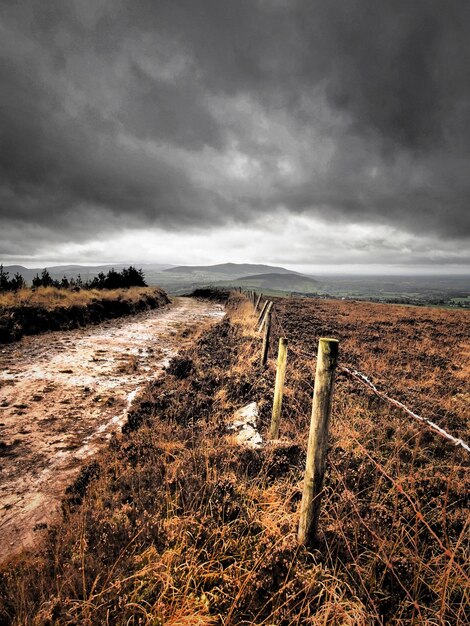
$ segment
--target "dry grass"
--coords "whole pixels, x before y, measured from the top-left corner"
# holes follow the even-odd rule
[[[136,288],[112,290],[87,290],[73,291],[47,287],[34,290],[28,289],[0,294],[0,343],[7,343],[20,339],[23,335],[36,334],[49,331],[75,328],[109,319],[131,314],[151,308],[157,308],[170,302],[165,292],[159,288]]]
[[[367,303],[319,300],[285,300],[276,301],[276,309],[282,326],[293,346],[315,353],[319,336],[334,336],[340,340],[340,359],[342,363],[366,373],[380,388],[413,408],[425,417],[438,422],[464,438],[470,438],[470,432],[467,418],[470,401],[470,312],[463,310],[451,310]]]
[[[0,578],[0,618],[11,624],[213,625],[335,626],[385,624],[465,625],[469,622],[468,517],[465,507],[470,485],[464,455],[345,380],[338,380],[332,423],[331,445],[318,544],[309,551],[297,544],[296,535],[312,386],[312,365],[307,358],[290,356],[282,431],[285,443],[268,445],[258,451],[239,447],[226,435],[225,422],[235,409],[252,400],[259,402],[263,435],[268,429],[275,366],[258,367],[259,339],[253,331],[254,314],[247,302],[238,296],[229,303],[230,318],[203,335],[182,357],[192,368],[175,368],[175,374],[149,384],[123,435],[115,438],[111,444],[82,475],[66,497],[64,522],[55,528],[42,552],[11,565]],[[307,333],[313,320],[299,309],[287,311],[282,322]],[[317,310],[314,323],[323,330],[339,312],[334,301]],[[391,326],[389,344],[400,342],[396,327]],[[363,320],[352,311],[350,320],[359,330]],[[406,336],[408,326],[403,322],[399,330]]]
[[[345,564],[356,589],[361,589],[370,611],[377,621],[391,619],[393,623],[435,623],[464,624],[470,617],[468,497],[470,490],[467,453],[453,446],[340,374],[337,379],[331,434],[330,464],[325,495],[323,537],[332,568],[340,562]],[[279,324],[274,333],[273,345],[281,332],[292,339],[285,410],[284,434],[298,441],[307,427],[305,419],[313,389],[314,361],[297,350],[314,352],[320,335],[340,338],[340,363],[355,367],[372,377],[375,384],[417,411],[469,442],[468,403],[470,397],[468,312],[317,300],[284,300],[276,302]]]
[[[136,302],[145,295],[150,295],[155,292],[155,288],[151,288],[135,287],[127,289],[105,290],[84,290],[75,291],[50,287],[41,287],[34,290],[28,288],[19,290],[16,292],[5,292],[0,294],[0,307],[11,308],[21,306],[40,306],[48,309],[52,309],[57,307],[84,306],[91,303],[102,300],[112,300],[125,299],[132,302]]]

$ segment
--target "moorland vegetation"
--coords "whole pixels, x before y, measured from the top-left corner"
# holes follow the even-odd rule
[[[315,364],[311,356],[320,335],[333,335],[340,340],[340,362],[367,372],[376,383],[465,440],[469,435],[465,414],[468,406],[470,359],[467,312],[330,301],[285,299],[277,302],[270,354],[273,358],[280,333],[288,335],[290,343],[280,440],[255,449],[238,444],[226,426],[237,409],[254,400],[259,405],[259,428],[264,439],[269,428],[275,367],[272,357],[265,369],[259,365],[260,339],[255,329],[256,315],[250,302],[240,294],[232,294],[227,304],[227,318],[210,329],[203,328],[171,364],[165,377],[150,381],[133,406],[124,430],[86,467],[64,497],[63,515],[37,553],[25,555],[4,567],[0,576],[0,619],[11,625],[93,624],[191,626],[219,625],[336,626],[469,624],[470,613],[468,496],[470,490],[467,455],[344,376],[337,375],[319,535],[314,546],[299,545],[296,538]]]
[[[101,273],[89,281],[82,281],[80,277],[69,279],[65,277],[60,281],[52,279],[47,269],[35,277],[31,287],[27,287],[20,274],[11,279],[0,265],[0,284],[4,285],[0,293],[0,343],[6,343],[20,339],[22,336],[51,331],[75,328],[163,306],[170,302],[166,293],[158,287],[147,287],[142,270],[138,270],[131,266],[118,272],[113,269],[106,274]]]

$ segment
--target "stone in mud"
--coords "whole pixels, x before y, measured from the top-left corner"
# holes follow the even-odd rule
[[[236,411],[230,423],[227,427],[229,431],[235,431],[236,435],[236,439],[238,443],[254,448],[259,448],[262,444],[262,439],[257,429],[257,419],[259,416],[258,407],[256,402],[252,402]]]

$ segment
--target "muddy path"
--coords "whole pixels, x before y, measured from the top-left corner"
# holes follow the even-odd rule
[[[103,445],[124,422],[133,399],[145,382],[161,374],[171,358],[176,354],[188,329],[215,322],[224,315],[222,307],[215,303],[186,298],[179,298],[169,307],[103,323],[97,326],[24,338],[17,343],[0,347],[0,560],[35,543],[60,510],[60,499],[65,487],[78,472],[84,461]]]

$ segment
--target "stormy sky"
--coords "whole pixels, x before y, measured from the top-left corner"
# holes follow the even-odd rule
[[[170,263],[266,262],[313,270],[466,271],[470,260],[470,2],[464,0],[16,0],[0,0],[0,262],[35,265],[47,263],[156,262]]]

